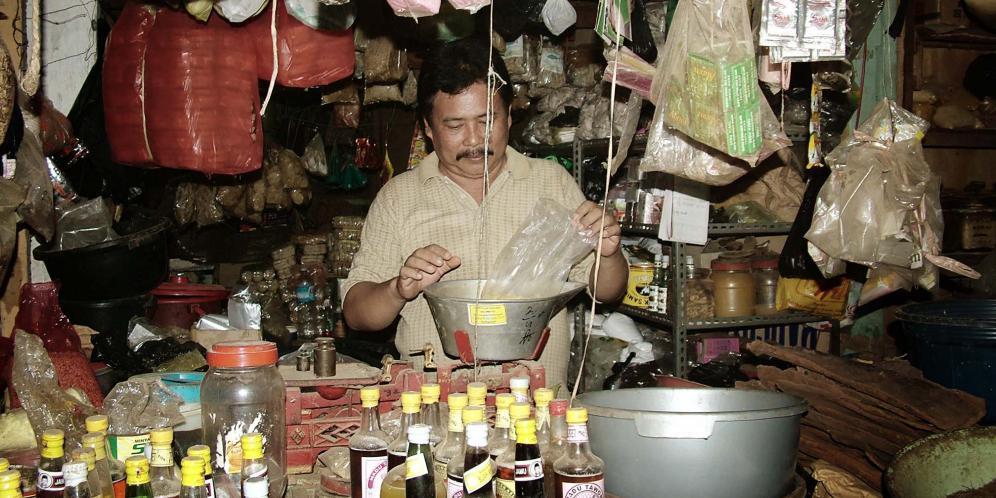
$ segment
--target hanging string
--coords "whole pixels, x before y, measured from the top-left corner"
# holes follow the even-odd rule
[[[272,51],[272,62],[273,66],[269,83],[265,98],[261,106],[260,116],[264,116],[266,111],[274,89],[278,73],[278,57],[277,34],[277,3],[282,0],[270,0],[272,5],[270,30]]]

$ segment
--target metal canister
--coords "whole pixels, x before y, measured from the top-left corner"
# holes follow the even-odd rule
[[[331,337],[320,337],[316,339],[316,344],[313,352],[314,362],[314,372],[317,377],[331,377],[336,375],[336,351],[334,341]]]
[[[648,262],[630,263],[629,270],[629,277],[627,290],[622,303],[636,307],[647,308],[649,299],[649,285],[653,282],[654,267],[653,263]]]
[[[296,367],[297,371],[311,371],[311,354],[302,354],[299,352],[296,358]]]

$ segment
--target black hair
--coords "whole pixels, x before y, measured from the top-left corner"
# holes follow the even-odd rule
[[[421,65],[421,71],[418,78],[417,95],[417,111],[420,121],[428,122],[432,112],[433,101],[437,93],[441,91],[453,95],[458,94],[477,82],[486,83],[488,75],[488,54],[489,46],[486,42],[475,38],[455,41],[439,45],[430,51]],[[504,83],[498,80],[498,94],[501,98],[506,112],[513,96],[510,79],[506,65],[497,51],[492,49],[492,63],[495,72]]]

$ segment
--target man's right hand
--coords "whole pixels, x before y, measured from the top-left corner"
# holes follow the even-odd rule
[[[441,279],[443,275],[460,266],[461,262],[460,258],[439,245],[433,244],[416,250],[408,257],[400,271],[395,283],[395,288],[400,297],[406,301],[410,301],[416,298],[425,288]]]

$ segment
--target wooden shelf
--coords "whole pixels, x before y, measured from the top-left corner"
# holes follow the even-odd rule
[[[964,129],[950,130],[946,129],[932,128],[927,133],[923,141],[923,147],[944,148],[961,148],[992,149],[996,148],[996,129]]]
[[[967,28],[944,32],[939,32],[922,26],[917,29],[917,37],[921,46],[928,48],[954,49],[987,51],[996,50],[996,34],[976,28]]]

